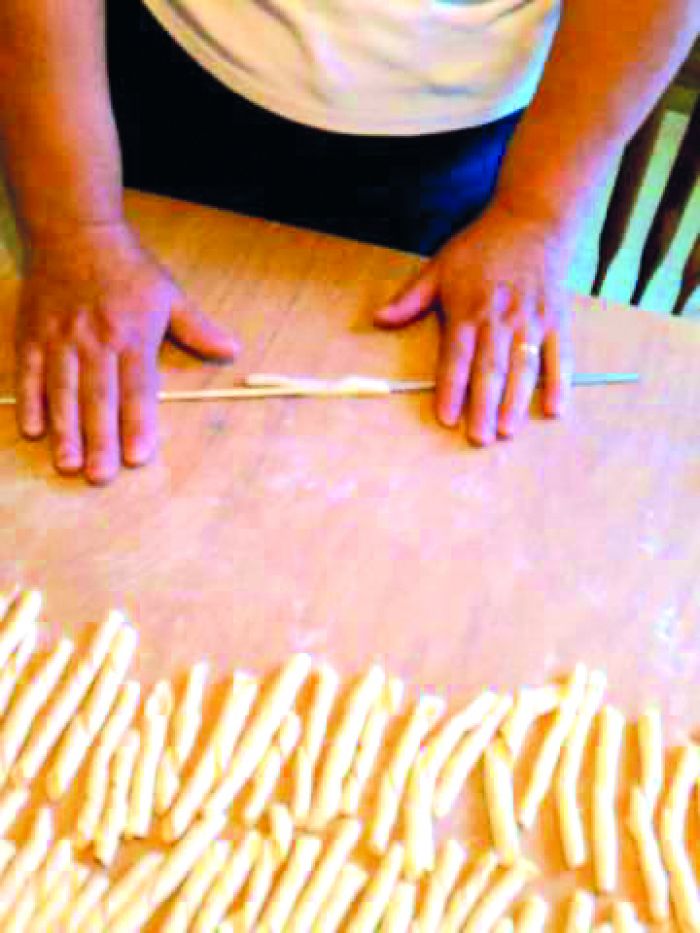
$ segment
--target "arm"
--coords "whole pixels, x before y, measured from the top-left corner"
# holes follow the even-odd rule
[[[19,428],[26,437],[37,438],[49,430],[56,469],[69,474],[83,470],[92,483],[108,482],[116,473],[121,459],[133,467],[149,460],[157,444],[157,361],[159,348],[167,332],[198,355],[229,360],[237,345],[195,309],[164,269],[141,245],[123,215],[120,153],[105,71],[104,0],[0,0],[0,149],[25,246],[26,260],[17,320],[17,411]]]
[[[441,303],[445,320],[437,377],[436,414],[443,425],[454,426],[465,411],[469,438],[476,444],[490,444],[497,436],[510,437],[522,424],[541,373],[544,414],[555,417],[565,409],[573,367],[570,327],[570,297],[565,288],[569,265],[592,199],[590,192],[601,185],[621,150],[659,98],[690,49],[700,23],[699,0],[622,0],[563,0],[563,16],[538,90],[514,135],[505,158],[492,203],[477,221],[452,239],[407,287],[374,317],[381,326],[401,327]]]
[[[514,135],[500,173],[497,195],[515,207],[539,210],[566,226],[580,227],[591,199],[585,193],[603,184],[621,151],[665,91],[691,49],[700,26],[700,4],[695,0],[636,0],[632,6],[627,0],[563,0],[562,18],[537,92]]]
[[[0,10],[0,144],[17,218],[26,246],[59,237],[73,227],[89,224],[113,224],[123,220],[120,156],[115,125],[111,113],[105,63],[104,32],[104,0],[71,0],[62,4],[44,0],[3,0]]]

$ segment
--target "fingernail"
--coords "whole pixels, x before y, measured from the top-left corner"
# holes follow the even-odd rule
[[[112,464],[100,458],[89,458],[86,467],[86,475],[89,482],[95,485],[102,485],[106,484],[114,477],[116,470]]]
[[[82,457],[79,451],[74,448],[68,447],[62,447],[57,453],[56,461],[59,472],[72,474],[79,471],[82,465]]]
[[[516,419],[512,416],[506,416],[499,419],[498,430],[499,437],[511,438],[515,432],[517,424],[516,423]]]
[[[487,446],[495,441],[495,433],[492,431],[480,430],[482,431],[475,431],[470,433],[469,438],[470,442],[479,447]]]
[[[155,449],[153,444],[145,441],[137,441],[125,446],[124,451],[124,461],[127,466],[134,468],[143,466],[147,464],[153,455]]]
[[[561,395],[560,395],[548,400],[547,409],[547,413],[549,417],[557,418],[562,416],[565,413],[567,400]]]
[[[448,408],[446,409],[438,409],[437,416],[439,421],[445,428],[454,428],[459,420],[459,410],[455,408]]]
[[[34,440],[38,439],[44,434],[44,427],[40,420],[26,420],[22,425],[22,432],[27,439]]]

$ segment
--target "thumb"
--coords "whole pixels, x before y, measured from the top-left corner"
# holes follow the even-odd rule
[[[374,319],[375,324],[382,327],[401,327],[413,322],[428,314],[438,295],[438,274],[437,265],[433,262],[429,262],[420,271],[390,302],[375,312]]]
[[[206,359],[225,362],[234,360],[240,351],[240,345],[237,339],[211,320],[186,298],[172,307],[169,329],[169,337],[183,349],[193,354]]]

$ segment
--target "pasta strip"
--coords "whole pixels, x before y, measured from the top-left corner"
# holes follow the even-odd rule
[[[309,933],[343,866],[349,858],[360,836],[361,826],[358,820],[345,819],[340,822],[330,843],[318,862],[310,879],[299,899],[289,919],[286,929],[290,933]]]
[[[515,925],[516,933],[540,933],[544,930],[550,911],[549,903],[542,897],[538,895],[531,895],[524,900],[518,919]]]
[[[592,725],[602,705],[608,681],[602,671],[592,671],[590,675],[573,727],[565,742],[556,782],[556,798],[560,832],[566,865],[571,869],[579,868],[585,864],[588,854],[582,818],[578,804],[577,789],[581,771],[584,753]]]
[[[379,755],[385,733],[390,721],[399,711],[403,700],[404,688],[403,682],[399,678],[391,677],[387,681],[380,697],[376,702],[365,723],[359,741],[358,750],[342,789],[341,812],[348,816],[353,816],[358,812],[363,793]]]
[[[43,602],[42,594],[35,590],[24,590],[5,603],[5,610],[0,631],[0,670],[4,669],[13,654],[32,628],[36,628],[39,620]]]
[[[51,889],[34,917],[29,928],[29,933],[45,933],[49,930],[62,929],[59,924],[73,897],[85,882],[88,871],[83,865],[72,865],[59,876],[55,881]]]
[[[128,816],[129,794],[140,743],[139,733],[135,730],[130,730],[126,735],[122,745],[116,750],[109,772],[109,781],[104,811],[94,834],[94,856],[104,866],[110,866],[114,860],[122,837],[126,828]]]
[[[281,856],[274,842],[264,839],[261,844],[260,852],[254,865],[248,882],[243,905],[233,913],[231,919],[234,929],[248,933],[256,928],[256,923],[273,887],[275,875],[286,855]]]
[[[637,933],[638,929],[638,923],[635,911],[633,906],[630,902],[620,901],[616,901],[613,906],[613,928],[616,933]]]
[[[219,840],[214,842],[198,861],[174,902],[162,927],[162,933],[187,933],[196,914],[223,868],[230,855],[230,843]]]
[[[561,689],[556,685],[546,685],[539,687],[524,687],[517,692],[514,704],[501,725],[500,732],[513,761],[517,760],[530,728],[537,719],[556,710],[560,702],[561,696]]]
[[[251,826],[258,821],[272,796],[284,767],[297,744],[301,733],[301,721],[297,713],[291,712],[286,715],[273,743],[264,756],[254,774],[251,789],[251,794],[244,811],[244,821]]]
[[[642,714],[638,723],[638,740],[641,772],[640,783],[642,792],[647,798],[653,814],[662,791],[664,783],[664,742],[661,712],[658,706],[654,705],[647,708]]]
[[[13,907],[11,914],[3,928],[5,933],[20,933],[29,929],[33,918],[37,913],[51,891],[57,879],[61,877],[72,864],[72,848],[69,840],[61,839],[49,850],[45,860],[39,869],[29,878]]]
[[[270,826],[270,832],[278,857],[283,860],[286,859],[290,851],[294,837],[294,824],[289,810],[284,804],[272,804],[268,811],[268,815]]]
[[[375,873],[371,876],[360,897],[354,917],[347,926],[347,933],[374,933],[387,908],[400,875],[404,859],[404,850],[402,845],[398,843],[392,843],[380,863]]]
[[[447,719],[415,760],[408,779],[404,804],[406,874],[409,880],[417,880],[425,871],[432,871],[435,863],[435,849],[433,835],[432,811],[438,816],[444,816],[443,807],[452,805],[451,796],[459,793],[461,775],[466,779],[472,757],[475,761],[481,748],[488,744],[511,703],[510,698],[502,698],[489,690],[481,693],[462,710]]]
[[[572,896],[570,902],[566,920],[565,933],[591,933],[595,917],[596,901],[594,894],[582,889],[577,889]]]
[[[30,793],[28,789],[24,787],[18,787],[16,788],[7,788],[0,793],[0,838],[5,837],[8,831],[14,824],[19,814],[26,805],[30,797]]]
[[[58,744],[54,762],[47,778],[47,791],[50,799],[58,800],[65,794],[90,748],[102,729],[123,683],[134,653],[137,641],[136,631],[132,626],[124,625],[119,629],[112,642],[108,654],[83,707],[76,713]]]
[[[287,921],[292,912],[298,897],[312,872],[321,850],[321,841],[318,837],[307,834],[299,834],[294,842],[289,859],[280,876],[260,919],[259,929],[279,933],[285,929]]]
[[[385,675],[383,669],[376,664],[359,680],[350,693],[344,712],[335,734],[329,743],[327,752],[320,766],[318,785],[316,789],[309,818],[309,826],[314,829],[323,829],[341,810],[343,784],[351,767],[365,723],[376,700],[385,685]]]
[[[380,927],[380,933],[410,933],[415,912],[416,896],[416,886],[410,882],[398,881],[390,900]]]
[[[210,738],[193,771],[183,785],[163,824],[163,837],[167,842],[180,838],[190,824],[196,813],[203,807],[206,796],[226,771],[258,693],[258,681],[246,672],[235,672],[230,680],[222,708]],[[216,812],[219,807],[211,807],[209,812]]]
[[[50,809],[45,807],[38,810],[30,829],[26,842],[16,850],[13,858],[0,879],[0,921],[5,919],[20,895],[23,887],[32,877],[47,856],[53,835],[53,817]]]
[[[448,902],[446,913],[442,923],[441,933],[457,933],[461,931],[476,905],[486,890],[493,874],[498,866],[498,858],[495,852],[489,851],[477,858],[469,872],[467,878],[453,893]]]
[[[469,775],[485,751],[512,705],[512,697],[502,696],[497,699],[492,708],[474,731],[464,736],[446,762],[439,775],[435,792],[433,811],[437,818],[445,818],[452,809]]]
[[[84,654],[51,701],[42,719],[38,721],[16,765],[18,780],[29,782],[35,778],[61,735],[72,720],[106,658],[116,634],[125,621],[119,612],[110,612],[91,639]]]
[[[173,696],[171,683],[163,680],[156,683],[145,702],[143,732],[130,790],[129,805],[126,827],[126,835],[131,838],[145,838],[150,830],[155,799],[155,788],[157,773],[167,734],[168,725],[173,707]]]
[[[245,730],[219,784],[206,803],[206,810],[213,812],[227,810],[254,772],[286,715],[292,708],[299,692],[308,675],[312,662],[308,654],[299,653],[292,656],[282,669],[269,693]]]
[[[63,674],[74,651],[74,644],[68,639],[61,639],[45,659],[30,681],[20,690],[0,728],[0,787],[4,785],[41,709],[47,702]]]
[[[256,831],[248,831],[228,857],[223,867],[206,895],[192,927],[194,933],[205,933],[216,929],[234,900],[243,887],[251,871],[260,851],[261,837]]]
[[[367,885],[368,873],[354,863],[349,862],[342,869],[314,925],[312,933],[336,933],[363,889]]]
[[[182,770],[192,754],[201,726],[205,689],[209,674],[209,665],[205,662],[199,662],[190,669],[182,698],[174,710],[170,723],[170,731],[167,744],[159,766],[156,783],[155,809],[156,815],[163,815],[170,807],[174,801],[180,788]]]
[[[182,884],[207,849],[220,833],[225,823],[225,817],[222,813],[194,822],[183,837],[169,849],[163,861],[140,896],[115,917],[109,933],[137,933]]]
[[[593,858],[596,883],[599,893],[612,893],[617,885],[619,850],[615,803],[615,798],[625,721],[621,712],[611,706],[605,706],[600,713],[600,723],[598,741],[596,747],[593,792]]]
[[[82,889],[75,896],[67,911],[68,916],[66,922],[66,933],[79,933],[92,911],[109,889],[109,880],[106,874],[98,871],[90,875]]]
[[[326,734],[331,711],[337,695],[339,686],[339,675],[329,664],[321,663],[314,674],[315,686],[307,718],[304,724],[303,733],[300,744],[296,751],[293,762],[294,785],[291,811],[296,824],[301,825],[308,819],[312,802],[314,774]]]
[[[104,810],[109,780],[110,763],[116,750],[133,721],[140,697],[140,686],[138,681],[128,681],[121,687],[114,706],[98,740],[90,759],[86,780],[85,799],[77,818],[75,840],[76,847],[83,848],[93,841],[94,837]]]
[[[493,844],[501,863],[508,868],[520,858],[520,844],[518,828],[515,812],[513,783],[512,760],[502,740],[497,738],[484,752],[484,787]]]
[[[668,920],[670,911],[669,894],[669,883],[654,828],[652,808],[648,795],[638,785],[632,788],[628,827],[635,843],[645,887],[650,914],[655,922],[661,923]]]
[[[578,709],[583,699],[587,681],[587,669],[583,664],[577,664],[562,693],[561,701],[553,722],[546,735],[534,764],[521,802],[518,816],[521,826],[529,830],[533,827],[540,807],[551,785],[553,776],[563,747],[567,737],[573,726]]]
[[[392,755],[380,778],[378,795],[369,829],[369,845],[377,855],[385,852],[398,815],[407,780],[423,740],[443,714],[445,709],[445,703],[441,698],[431,694],[424,694],[418,700],[397,742]]]
[[[525,861],[521,861],[507,870],[484,896],[468,919],[464,927],[464,933],[488,933],[508,909],[527,883],[537,875],[537,871],[531,863]]]
[[[129,905],[135,898],[139,897],[143,889],[163,862],[164,856],[159,852],[146,852],[143,856],[123,872],[121,876],[109,888],[91,913],[90,924],[95,931],[108,929],[113,919]]]
[[[700,895],[685,843],[685,827],[692,791],[700,776],[700,747],[689,743],[683,748],[661,811],[661,825],[660,840],[662,856],[669,876],[671,898],[676,916],[681,927],[686,927],[694,933],[700,929]]]
[[[36,649],[38,635],[37,626],[32,624],[25,632],[15,651],[0,671],[0,717],[5,715],[12,700],[18,683]]]
[[[426,888],[416,920],[420,933],[437,933],[441,930],[441,926],[447,903],[456,883],[465,862],[466,855],[462,846],[455,839],[448,839],[441,848],[438,854],[434,871],[429,876]]]

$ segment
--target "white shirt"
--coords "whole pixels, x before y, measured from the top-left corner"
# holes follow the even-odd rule
[[[146,5],[181,46],[223,83],[254,103],[290,119],[327,130],[358,134],[412,135],[479,125],[501,118],[529,104],[534,94],[560,18],[560,0],[143,0]]]

